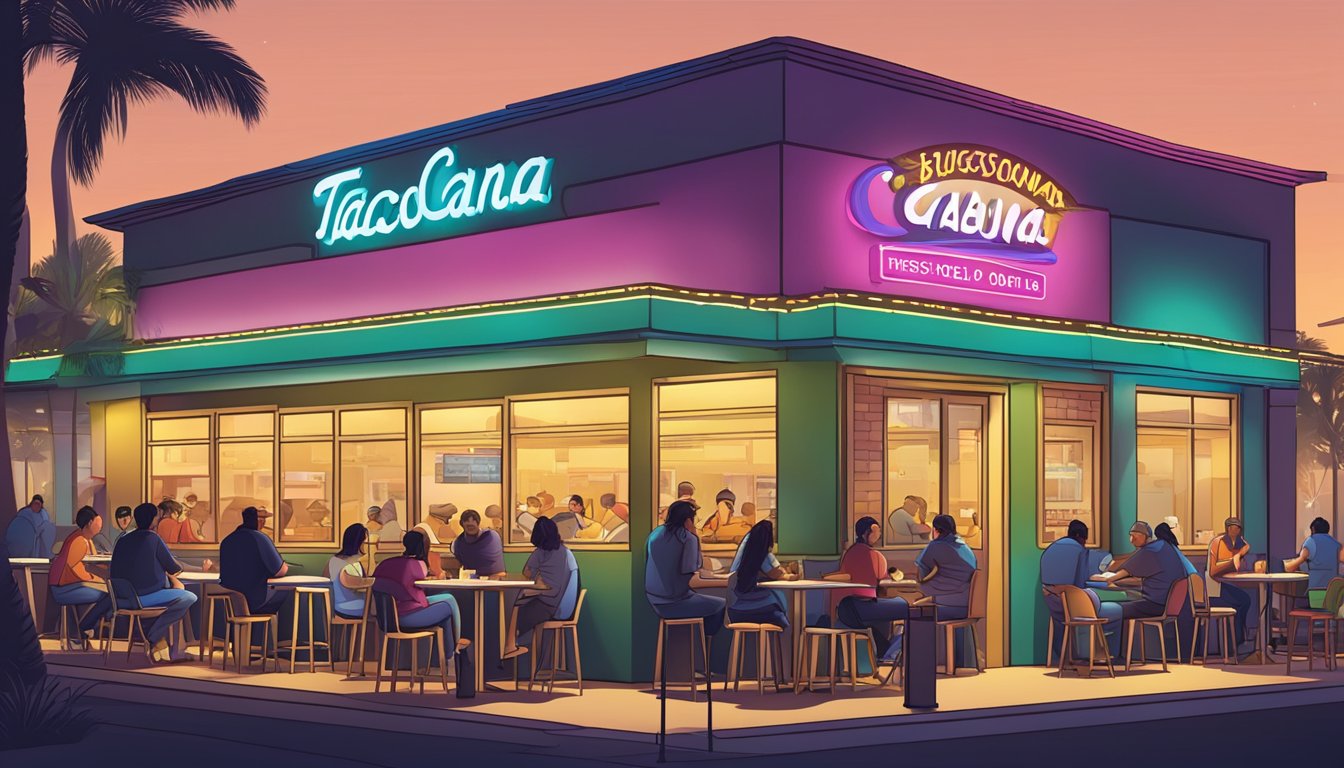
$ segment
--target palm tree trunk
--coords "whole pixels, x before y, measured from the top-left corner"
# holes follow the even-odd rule
[[[55,255],[62,257],[67,256],[76,238],[75,223],[71,193],[68,159],[69,136],[65,131],[57,128],[51,162],[51,181],[56,229]]]
[[[0,360],[0,366],[6,366],[16,353],[17,338],[15,328],[16,311],[21,279],[31,275],[31,251],[30,212],[25,204],[23,211],[9,289],[8,302],[8,321],[4,335],[3,360]]]
[[[6,280],[12,273],[26,200],[27,160],[22,47],[22,26],[18,0],[0,0],[0,275]],[[11,680],[34,682],[46,675],[45,663],[28,607],[11,570],[7,548],[0,542],[0,686],[8,686]],[[3,402],[3,384],[0,384],[0,449],[0,526],[6,526],[17,512]],[[8,332],[9,318],[7,311],[0,319]]]

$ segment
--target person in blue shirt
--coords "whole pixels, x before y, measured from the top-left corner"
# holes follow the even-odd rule
[[[694,529],[697,504],[688,500],[678,500],[669,506],[665,522],[653,530],[646,543],[646,569],[645,586],[646,596],[655,614],[664,619],[703,618],[707,636],[711,637],[722,628],[726,599],[694,591],[697,587],[716,586],[700,579],[701,558],[700,543]]]
[[[931,540],[916,559],[920,588],[924,595],[933,597],[939,620],[963,619],[968,616],[971,580],[978,567],[974,553],[956,533],[956,521],[949,515],[938,515],[932,521]],[[964,642],[959,632],[956,642],[957,666],[978,666],[976,658],[977,649]]]
[[[286,600],[286,593],[271,591],[268,584],[269,579],[285,576],[289,566],[283,561],[274,544],[260,529],[258,508],[250,506],[241,511],[242,524],[220,543],[220,585],[244,594],[251,614],[276,614]]]
[[[1088,587],[1087,579],[1091,572],[1086,544],[1089,534],[1088,526],[1082,520],[1071,520],[1065,537],[1054,540],[1042,553],[1040,568],[1042,584],[1046,586],[1070,585],[1086,591],[1099,616],[1108,620],[1104,627],[1113,655],[1117,647],[1121,628],[1121,610],[1119,604],[1111,602],[1101,602],[1095,591]],[[1057,630],[1054,635],[1052,654],[1060,654],[1063,640],[1062,623],[1064,616],[1062,602],[1057,595],[1051,594],[1046,597],[1046,604]]]
[[[1298,572],[1305,565],[1309,577],[1308,590],[1326,590],[1329,581],[1339,575],[1339,564],[1344,562],[1344,546],[1330,534],[1330,523],[1323,518],[1317,517],[1309,525],[1310,536],[1304,541],[1298,556],[1285,562],[1285,570],[1289,572]]]
[[[154,504],[146,502],[136,507],[133,514],[137,529],[119,540],[113,554],[110,569],[114,590],[118,581],[125,580],[138,596],[140,604],[146,608],[162,607],[166,610],[152,621],[146,631],[146,638],[152,647],[151,657],[156,662],[172,662],[186,660],[170,647],[166,638],[170,628],[181,620],[197,600],[196,595],[185,589],[175,575],[183,571],[163,541],[153,530],[159,511]],[[124,595],[117,593],[119,604]]]
[[[56,528],[45,507],[42,495],[34,495],[27,506],[21,509],[6,530],[6,543],[10,557],[37,558],[50,559],[53,554],[53,547],[55,542]]]
[[[1106,579],[1109,584],[1132,576],[1141,579],[1141,598],[1121,603],[1122,618],[1126,621],[1132,618],[1142,618],[1160,616],[1165,612],[1165,605],[1171,585],[1178,580],[1186,578],[1186,570],[1175,547],[1156,537],[1147,522],[1137,521],[1131,526],[1129,538],[1136,551],[1124,561],[1123,566]]]
[[[776,579],[792,580],[796,577],[784,569],[772,551],[774,544],[773,525],[769,520],[755,523],[739,545],[731,567],[729,593],[733,600],[728,609],[728,618],[735,623],[771,624],[786,629],[790,626],[783,597],[778,591],[759,586],[760,581]]]

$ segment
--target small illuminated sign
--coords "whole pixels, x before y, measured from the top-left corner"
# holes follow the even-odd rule
[[[1026,161],[996,149],[973,145],[941,145],[921,149],[865,169],[850,187],[848,205],[851,220],[859,228],[890,241],[872,247],[872,271],[874,280],[915,283],[1037,300],[1045,299],[1045,274],[1012,265],[1019,263],[1048,266],[1058,261],[1053,246],[1061,221],[1075,201],[1052,177]]]
[[[361,166],[324,177],[313,188],[313,199],[322,212],[315,237],[325,245],[413,230],[425,223],[449,219],[464,219],[522,208],[544,206],[550,202],[553,159],[541,156],[530,157],[520,165],[499,163],[483,168],[458,168],[453,148],[445,147],[435,152],[423,166],[417,182],[404,189],[384,189],[371,194],[369,188],[359,183],[365,174]]]

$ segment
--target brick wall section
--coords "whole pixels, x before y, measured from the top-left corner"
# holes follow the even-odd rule
[[[1044,417],[1046,421],[1062,420],[1077,421],[1088,421],[1100,424],[1102,409],[1102,392],[1042,387]]]
[[[852,417],[850,437],[850,461],[849,465],[851,521],[865,515],[870,515],[880,520],[884,519],[884,504],[882,495],[883,475],[884,426],[885,422],[884,405],[890,382],[879,378],[856,376],[852,378],[853,390],[851,407]]]

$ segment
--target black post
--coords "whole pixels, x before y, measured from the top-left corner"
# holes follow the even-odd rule
[[[713,753],[713,735],[712,702],[712,674],[711,665],[713,636],[709,636],[706,643],[705,674],[707,686],[707,721],[708,751]]]
[[[936,606],[911,606],[904,635],[904,705],[910,709],[937,709],[936,685],[937,621]]]
[[[666,759],[666,681],[667,677],[666,662],[667,656],[666,649],[666,632],[664,626],[660,623],[659,632],[663,634],[658,641],[664,645],[664,652],[661,656],[660,663],[660,728],[658,737],[659,749],[658,763],[663,763]]]

